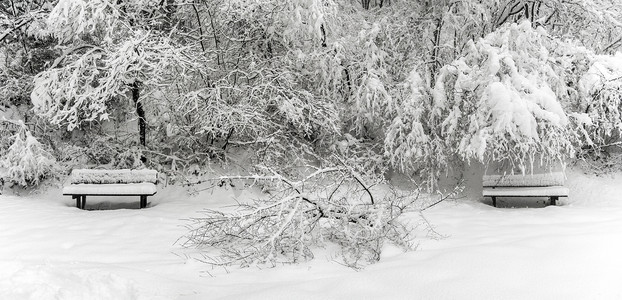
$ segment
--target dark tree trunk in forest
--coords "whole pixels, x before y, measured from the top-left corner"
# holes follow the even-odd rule
[[[440,52],[441,34],[443,23],[442,16],[436,20],[436,26],[433,35],[433,45],[431,63],[431,70],[430,74],[431,76],[431,86],[434,87],[436,79],[436,74],[438,70],[438,66],[441,65],[440,58]]]
[[[367,10],[369,9],[370,5],[370,0],[361,0],[362,7]]]
[[[136,106],[136,112],[138,116],[138,121],[140,140],[140,145],[144,148],[146,145],[146,125],[145,112],[143,108],[142,104],[139,100],[140,96],[140,84],[136,82],[132,86],[132,98]],[[146,162],[146,157],[143,155],[140,160],[144,163]]]

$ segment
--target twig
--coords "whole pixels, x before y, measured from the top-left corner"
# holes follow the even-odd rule
[[[367,185],[365,185],[357,172],[347,165],[346,164],[341,158],[337,157],[336,157],[339,162],[348,170],[353,178],[361,185],[368,195],[369,195],[371,204],[374,205],[375,203],[374,198]]]
[[[5,38],[9,36],[10,33],[17,30],[34,20],[35,19],[31,17],[31,18],[24,20],[19,24],[12,28],[7,29],[1,36],[0,34],[0,42],[2,42]]]
[[[462,180],[460,180],[452,192],[446,195],[447,196],[442,196],[442,193],[440,199],[432,204],[420,210],[423,211],[424,211],[432,207],[433,207],[447,199],[453,196],[454,196],[462,190]]]

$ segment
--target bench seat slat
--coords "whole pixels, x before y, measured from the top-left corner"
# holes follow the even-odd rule
[[[548,197],[552,196],[563,197],[567,197],[569,193],[569,188],[562,186],[549,186],[545,187],[483,187],[483,197],[489,197],[493,196],[500,197],[506,196],[507,197]]]
[[[63,195],[84,195],[105,196],[112,195],[135,196],[145,195],[150,196],[155,195],[157,191],[156,185],[152,183],[133,183],[129,184],[72,184],[63,188]]]

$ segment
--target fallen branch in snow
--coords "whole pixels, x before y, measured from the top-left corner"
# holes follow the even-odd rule
[[[318,168],[300,179],[292,179],[268,168],[269,175],[223,176],[209,180],[242,180],[261,181],[271,184],[275,191],[268,198],[258,199],[251,203],[241,203],[236,206],[237,210],[229,213],[213,210],[203,211],[204,217],[192,218],[188,228],[190,232],[179,241],[182,246],[201,248],[204,254],[200,261],[216,266],[240,265],[245,266],[268,264],[274,266],[278,263],[293,263],[313,258],[312,247],[322,245],[328,242],[338,245],[343,263],[354,268],[379,260],[384,244],[389,241],[405,250],[413,249],[411,226],[400,221],[400,215],[412,207],[418,198],[418,192],[404,196],[397,192],[371,188],[379,185],[364,185],[361,176],[342,166],[327,168]],[[374,203],[370,204],[366,197],[373,197]]]
[[[424,211],[435,206],[440,203],[448,199],[449,199],[453,198],[464,190],[463,180],[460,180],[458,184],[456,185],[452,191],[447,194],[443,195],[442,193],[439,193],[439,200],[433,203],[422,209],[420,211]]]
[[[353,168],[349,167],[348,166],[343,160],[339,159],[338,159],[341,164],[349,171],[351,175],[358,183],[361,187],[363,187],[369,196],[371,204],[373,205],[374,203],[374,198],[370,191],[368,187],[363,181],[361,175],[356,172]]]

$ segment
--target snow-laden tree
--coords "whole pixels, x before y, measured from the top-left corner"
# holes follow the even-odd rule
[[[5,181],[20,185],[38,184],[40,179],[52,175],[50,170],[55,166],[49,146],[52,133],[42,121],[35,117],[31,110],[32,106],[29,97],[32,87],[32,80],[35,75],[43,70],[56,57],[56,51],[51,47],[52,41],[46,38],[37,38],[33,34],[39,30],[43,21],[52,7],[52,0],[8,0],[0,2],[0,158],[4,167],[2,176]],[[21,160],[15,157],[21,154],[24,147],[29,147],[32,151],[24,153],[35,153],[40,150],[45,151],[38,160],[33,158]],[[31,130],[26,131],[25,126]]]
[[[12,144],[6,149],[0,148],[0,179],[5,182],[25,187],[39,184],[41,180],[45,178],[56,177],[59,170],[57,162],[47,147],[39,142],[31,133],[23,122],[15,122],[4,120],[0,120],[1,123],[9,123],[9,126],[17,127],[15,134],[10,137]]]
[[[578,44],[587,47],[595,52],[599,54],[603,53],[612,54],[621,49],[622,43],[622,3],[615,0],[556,0],[554,1],[542,1],[542,14],[540,19],[546,22],[543,24],[552,35],[564,38],[571,38]]]
[[[580,44],[591,48],[597,53],[613,53],[621,46],[622,36],[622,4],[615,0],[553,0],[549,1],[535,0],[507,0],[499,2],[498,8],[494,16],[493,28],[496,28],[507,23],[518,23],[522,20],[529,20],[534,27],[540,26],[546,28],[549,33],[558,37],[571,38]]]
[[[121,1],[113,2],[103,0],[99,1],[59,1],[47,17],[45,29],[40,35],[50,35],[58,41],[56,48],[63,53],[49,69],[37,75],[34,80],[34,88],[31,96],[36,112],[50,120],[52,124],[61,125],[71,131],[83,123],[106,119],[117,107],[110,108],[111,103],[125,107],[134,106],[139,120],[141,145],[145,144],[146,117],[144,103],[148,98],[140,93],[144,90],[151,92],[157,91],[160,86],[182,81],[190,75],[184,73],[193,62],[185,54],[187,47],[177,43],[168,36],[172,32],[159,30],[164,26],[159,17],[166,14],[166,6],[151,6],[139,1]],[[126,99],[126,103],[119,102],[120,99]]]
[[[588,70],[583,75],[579,81],[580,101],[576,110],[584,116],[580,129],[584,129],[584,146],[589,150],[594,150],[597,155],[602,154],[607,154],[612,147],[622,145],[622,99],[619,92],[622,88],[622,54],[618,52],[615,56],[603,55],[593,56]]]
[[[204,77],[194,85],[176,86],[167,91],[167,95],[177,95],[159,103],[158,114],[168,122],[159,127],[160,136],[185,151],[195,149],[186,163],[202,162],[207,157],[221,157],[230,149],[250,149],[252,161],[280,166],[284,161],[296,161],[311,152],[313,147],[326,147],[334,137],[338,135],[339,127],[337,108],[338,102],[330,88],[318,83],[319,65],[324,56],[333,55],[325,41],[330,30],[326,25],[333,17],[334,4],[330,1],[233,1],[229,3],[218,1],[202,1],[181,8],[178,12],[188,15],[185,26],[194,29],[199,42],[194,49],[201,49],[196,55],[202,55],[208,59],[202,68],[207,71]]]
[[[393,2],[391,15],[399,20],[378,18],[382,28],[387,27],[375,39],[381,61],[385,77],[370,87],[381,87],[389,93],[367,93],[375,96],[374,107],[385,107],[384,111],[363,106],[360,110],[366,116],[376,113],[377,128],[382,128],[377,136],[384,139],[384,154],[393,165],[401,169],[414,171],[432,180],[464,160],[474,159],[484,161],[507,160],[523,169],[535,162],[531,151],[541,150],[539,159],[558,161],[573,154],[581,146],[581,131],[586,117],[576,104],[586,102],[580,97],[579,80],[589,67],[591,53],[615,49],[614,42],[603,42],[617,37],[620,4],[612,2],[605,6],[583,1],[529,1],[509,0],[486,4],[473,1],[445,1],[417,3]],[[591,33],[591,49],[579,46],[577,39],[585,39]],[[499,71],[478,64],[497,61],[501,67]],[[519,109],[503,108],[514,103],[526,107]],[[589,30],[575,30],[579,24],[585,24]],[[381,15],[389,9],[375,11]],[[514,143],[524,147],[517,150]],[[510,27],[523,29],[510,31]]]
[[[139,121],[147,119],[156,133],[150,137],[158,142],[149,150],[164,159],[178,160],[172,154],[180,151],[192,156],[186,162],[202,162],[215,154],[220,155],[231,145],[252,146],[270,145],[263,157],[270,159],[289,153],[283,146],[300,149],[299,143],[283,143],[301,138],[304,143],[333,136],[338,129],[334,99],[321,94],[308,86],[310,76],[302,66],[301,55],[322,49],[326,38],[324,19],[333,4],[325,1],[234,1],[228,4],[217,1],[165,1],[155,6],[137,1],[103,1],[59,1],[48,17],[46,31],[58,40],[58,48],[63,53],[51,68],[36,77],[32,97],[36,110],[52,122],[72,130],[87,122],[91,124],[114,116],[120,105],[135,105]]]
[[[422,79],[414,70],[408,82],[408,98],[402,104],[400,113],[389,128],[385,143],[394,163],[403,168],[415,168],[426,161],[438,162],[437,166],[443,167],[457,155],[465,160],[492,161],[507,161],[525,171],[535,163],[560,161],[573,154],[573,135],[569,128],[569,118],[556,93],[565,84],[554,71],[555,57],[550,49],[558,46],[543,29],[533,29],[529,21],[519,24],[507,24],[482,39],[468,44],[462,57],[441,68],[434,88],[428,92],[420,88]]]
[[[12,106],[29,106],[29,95],[32,88],[32,77],[42,71],[49,62],[54,59],[55,52],[50,46],[52,45],[49,40],[36,38],[32,34],[40,29],[42,21],[51,8],[51,0],[10,0],[0,3],[0,110],[5,110]]]

